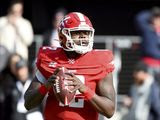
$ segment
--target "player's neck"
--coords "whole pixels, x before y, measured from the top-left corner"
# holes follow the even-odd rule
[[[80,54],[79,54],[73,51],[65,51],[66,54],[68,58],[76,59],[80,57],[82,55]]]

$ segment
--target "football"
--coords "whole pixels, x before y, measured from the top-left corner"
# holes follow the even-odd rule
[[[58,100],[66,106],[68,106],[70,102],[71,102],[75,95],[75,92],[71,93],[70,91],[75,87],[73,86],[67,86],[65,85],[69,82],[72,82],[70,81],[65,79],[66,76],[68,76],[64,73],[70,72],[64,67],[60,68],[59,69],[59,70],[57,74],[56,74],[59,78],[59,80],[56,80],[54,85],[53,88],[54,93],[57,99]]]

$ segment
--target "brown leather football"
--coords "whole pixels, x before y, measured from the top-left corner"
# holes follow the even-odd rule
[[[59,80],[56,80],[54,85],[53,88],[54,93],[57,99],[58,100],[66,106],[68,106],[70,102],[71,102],[75,95],[75,92],[71,93],[70,91],[75,87],[71,86],[67,86],[64,84],[68,84],[67,83],[72,81],[65,80],[65,76],[68,76],[64,73],[70,72],[64,67],[60,68],[59,69],[59,70],[57,74],[55,75],[59,76]]]

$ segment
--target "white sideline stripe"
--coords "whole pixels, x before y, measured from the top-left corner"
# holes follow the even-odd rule
[[[40,81],[41,83],[45,83],[46,79],[43,75],[38,69],[36,72],[36,76],[39,82]]]

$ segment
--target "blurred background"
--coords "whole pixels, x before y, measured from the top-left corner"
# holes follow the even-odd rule
[[[158,0],[118,0],[120,1],[114,0],[106,0],[108,1],[102,0],[97,0],[93,1],[89,0],[58,0],[54,1],[46,0],[33,0],[35,1],[29,0],[24,0],[24,14],[23,16],[31,21],[34,29],[34,33],[36,34],[40,34],[50,27],[51,23],[51,18],[54,13],[59,7],[63,7],[69,12],[74,11],[78,11],[82,12],[88,16],[93,22],[93,24],[96,29],[96,35],[136,35],[136,33],[133,24],[133,19],[136,13],[140,11],[145,9],[149,9],[154,6],[159,6],[160,4]],[[7,12],[8,6],[11,0],[1,0],[0,9],[0,16],[4,16]]]
[[[77,11],[83,13],[90,18],[95,29],[95,43],[94,48],[99,49],[111,49],[115,56],[115,65],[116,67],[114,75],[115,78],[114,81],[115,88],[117,92],[117,103],[118,101],[116,117],[111,119],[117,120],[121,120],[127,113],[129,111],[124,102],[125,97],[129,95],[129,90],[134,83],[133,70],[134,72],[134,66],[137,62],[141,60],[141,44],[143,40],[143,35],[139,34],[139,31],[137,30],[136,15],[142,11],[147,10],[151,10],[155,7],[160,7],[160,0],[24,0],[23,16],[26,19],[31,23],[33,34],[33,38],[32,42],[28,46],[28,56],[27,60],[29,72],[30,72],[31,76],[34,74],[34,63],[37,52],[40,46],[45,45],[44,42],[47,31],[52,29],[53,25],[54,15],[56,14],[57,10],[61,9],[65,10],[65,14],[69,12]],[[8,10],[11,0],[0,0],[0,17],[7,15]],[[158,63],[160,67],[160,57],[157,57]],[[0,97],[2,102],[4,97]],[[100,117],[101,120],[106,118]],[[158,39],[160,40],[160,35]],[[159,45],[160,45],[160,42],[158,42]],[[159,47],[159,51],[160,51],[160,47]]]

